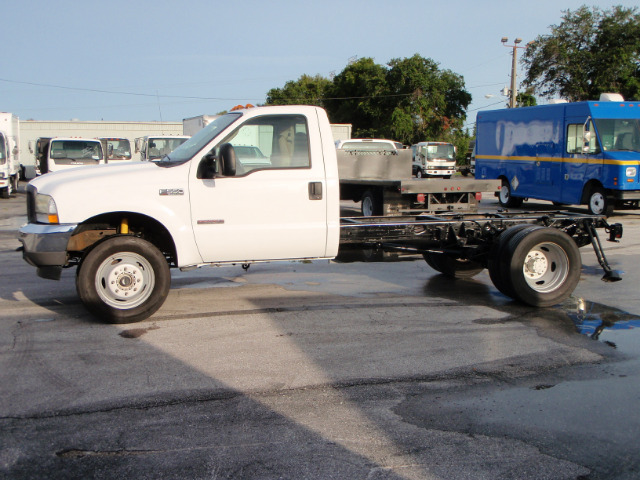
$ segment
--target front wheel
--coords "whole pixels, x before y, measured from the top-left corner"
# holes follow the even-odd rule
[[[421,178],[425,175],[424,174],[421,168],[418,168],[416,172],[416,176],[417,178]]]
[[[170,288],[171,278],[168,264],[163,254],[152,244],[140,238],[131,236],[118,236],[104,241],[91,250],[82,261],[76,276],[76,288],[81,301],[90,312],[108,323],[133,323],[147,318],[157,311],[165,301]]]
[[[606,195],[604,189],[600,187],[595,187],[592,191],[589,197],[588,206],[589,211],[591,214],[598,215],[610,216],[613,212],[613,204]]]

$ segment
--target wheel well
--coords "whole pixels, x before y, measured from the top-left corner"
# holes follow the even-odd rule
[[[166,257],[170,265],[177,265],[177,253],[174,241],[166,227],[155,219],[138,213],[126,212],[112,212],[87,219],[78,226],[71,238],[67,248],[71,258],[79,262],[86,252],[96,244],[114,235],[133,235],[144,239],[155,245]]]
[[[581,199],[581,204],[587,204],[589,200],[589,197],[594,189],[600,187],[598,188],[603,188],[601,182],[595,179],[592,179],[587,182],[583,188]]]

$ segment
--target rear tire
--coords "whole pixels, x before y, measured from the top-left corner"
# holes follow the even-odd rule
[[[459,279],[466,279],[471,278],[480,273],[484,268],[480,263],[470,260],[456,258],[444,253],[438,253],[428,252],[423,254],[424,259],[430,267],[448,277]]]
[[[136,322],[147,318],[157,311],[165,301],[170,288],[171,278],[168,264],[163,254],[150,242],[134,236],[119,236],[105,240],[90,251],[83,260],[76,275],[76,288],[82,302],[89,311],[104,321],[115,324]]]
[[[505,248],[513,236],[525,229],[529,230],[541,227],[529,224],[520,224],[508,228],[499,236],[490,253],[488,260],[488,265],[489,275],[495,287],[503,294],[511,298],[515,298],[515,294],[511,282],[505,281],[504,280],[508,272],[501,272],[501,260],[505,255]]]
[[[528,229],[523,229],[512,236],[503,249],[504,253],[500,258],[502,279],[503,285],[510,284],[513,292],[513,297],[522,302],[535,307],[547,307],[557,304],[569,296],[573,291],[578,283],[582,264],[579,249],[571,237],[565,233],[556,229],[542,227]]]
[[[509,183],[506,179],[502,179],[502,184],[501,188],[499,192],[499,202],[501,206],[508,208],[521,206],[523,202],[523,198],[517,197],[512,196],[511,187]]]
[[[379,198],[373,190],[366,190],[362,197],[361,204],[361,211],[362,215],[366,217],[375,216],[382,216],[382,203]]]

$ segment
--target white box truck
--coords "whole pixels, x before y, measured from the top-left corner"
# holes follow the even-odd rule
[[[4,112],[0,112],[0,197],[7,198],[17,190],[20,172],[20,164],[19,147],[20,143],[19,128],[19,118],[12,114]]]

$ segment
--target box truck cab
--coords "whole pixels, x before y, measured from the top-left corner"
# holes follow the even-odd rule
[[[41,175],[46,173],[68,169],[81,166],[94,166],[105,163],[105,158],[103,152],[101,141],[97,139],[51,137],[39,137],[36,142],[36,174]]]
[[[127,138],[107,138],[103,137],[98,139],[101,141],[106,163],[114,163],[132,161],[132,152],[130,142]]]
[[[640,203],[640,102],[607,101],[611,96],[599,100],[480,112],[477,119],[476,162],[476,177],[484,179],[502,179],[502,187],[499,193],[500,204],[507,207],[519,206],[525,198],[549,200],[558,204],[587,205],[592,214],[610,214],[614,208],[638,208]]]
[[[149,136],[139,137],[135,139],[135,152],[140,154],[140,161],[160,161],[164,156],[169,154],[189,139],[189,136],[167,136],[160,135],[156,136]]]
[[[455,173],[456,167],[456,149],[451,143],[426,141],[412,145],[413,155],[413,175],[419,178],[426,176],[435,177],[449,178]]]

